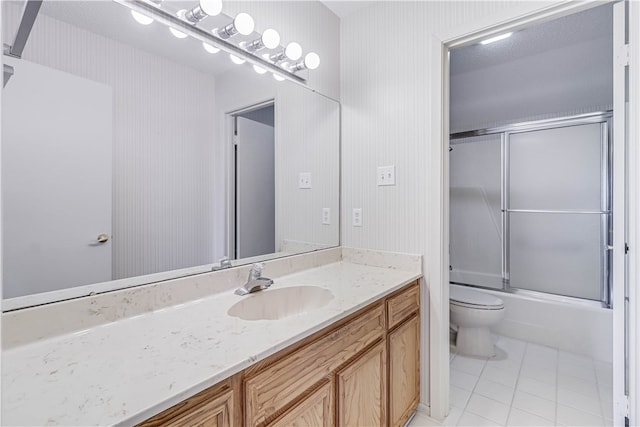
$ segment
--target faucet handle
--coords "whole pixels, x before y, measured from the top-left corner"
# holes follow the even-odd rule
[[[253,263],[251,269],[249,273],[249,280],[256,279],[260,278],[261,276],[264,265],[261,263]]]
[[[216,271],[224,269],[231,268],[232,264],[228,256],[224,256],[218,260],[219,264],[219,266],[213,266],[212,271]]]

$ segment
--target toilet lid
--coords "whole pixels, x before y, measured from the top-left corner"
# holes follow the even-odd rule
[[[504,307],[503,301],[499,298],[490,294],[469,289],[461,286],[451,285],[450,288],[450,302],[462,306],[466,306],[478,308],[483,307],[491,309],[500,309]]]

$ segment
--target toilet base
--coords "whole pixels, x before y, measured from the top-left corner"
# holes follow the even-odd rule
[[[489,327],[480,327],[476,328],[464,327],[458,327],[456,342],[456,346],[457,354],[470,356],[483,357],[494,357],[496,353]]]

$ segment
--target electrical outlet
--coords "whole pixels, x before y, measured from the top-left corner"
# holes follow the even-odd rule
[[[352,212],[352,225],[357,227],[361,227],[362,225],[362,209],[360,208],[354,208]]]
[[[395,168],[394,164],[389,166],[381,166],[377,168],[377,186],[386,186],[395,185]]]
[[[325,225],[330,225],[330,208],[323,208],[322,211],[322,224]]]
[[[309,172],[301,172],[299,175],[299,188],[302,189],[310,189],[312,188],[311,181],[311,173]]]

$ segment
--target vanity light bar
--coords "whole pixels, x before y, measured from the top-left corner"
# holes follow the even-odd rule
[[[186,20],[194,24],[200,21],[209,16],[216,16],[221,13],[222,9],[222,0],[200,0],[199,4],[190,9],[186,11],[184,16]]]
[[[145,0],[112,0],[132,10],[150,17],[158,22],[194,38],[226,52],[239,58],[243,59],[252,64],[294,82],[305,84],[307,80],[297,75],[293,72],[282,68],[266,59],[252,54],[236,45],[218,37],[213,34],[194,25],[160,8]]]

